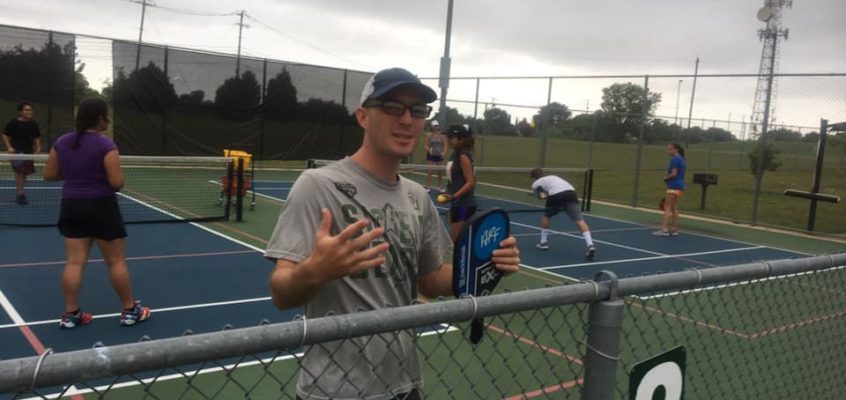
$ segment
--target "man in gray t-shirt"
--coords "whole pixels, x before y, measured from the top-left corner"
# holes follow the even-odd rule
[[[452,295],[452,266],[443,260],[451,253],[452,244],[435,208],[423,187],[397,174],[400,161],[413,151],[431,109],[427,104],[436,99],[434,91],[409,72],[398,68],[377,72],[367,84],[355,116],[365,132],[361,148],[351,156],[321,169],[305,171],[294,184],[265,253],[278,265],[271,277],[271,291],[274,303],[281,309],[304,305],[307,318],[323,317],[328,313],[340,314],[410,304],[420,293],[429,297]],[[417,399],[422,382],[413,329],[310,346],[306,348],[296,394],[303,399]],[[492,260],[500,270],[512,272],[519,270],[519,255],[514,237],[502,241]]]

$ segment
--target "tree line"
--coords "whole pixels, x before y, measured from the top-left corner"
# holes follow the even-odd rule
[[[216,88],[213,100],[206,99],[206,94],[200,90],[178,95],[167,74],[156,63],[150,62],[145,66],[129,73],[118,68],[113,84],[104,91],[116,108],[129,109],[152,113],[179,112],[212,113],[223,119],[245,122],[261,118],[281,121],[302,120],[317,120],[330,123],[350,123],[352,116],[345,106],[335,101],[311,98],[303,102],[298,102],[297,89],[292,82],[290,73],[285,67],[268,81],[264,91],[255,74],[251,71],[247,70],[240,74],[226,79]]]

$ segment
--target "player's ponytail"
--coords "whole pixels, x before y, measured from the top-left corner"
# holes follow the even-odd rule
[[[685,157],[685,151],[683,146],[676,142],[672,142],[671,145],[674,149],[676,149],[679,155],[684,159]]]
[[[97,96],[92,96],[81,99],[78,109],[75,121],[75,128],[76,134],[71,148],[75,149],[79,147],[82,136],[90,129],[97,127],[100,117],[108,121],[108,106],[104,98]]]

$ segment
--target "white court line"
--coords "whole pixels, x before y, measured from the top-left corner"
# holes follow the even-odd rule
[[[271,300],[271,296],[264,297],[217,302],[170,307],[158,308],[153,309],[153,313],[157,314],[161,313],[220,306],[239,304],[262,302]],[[17,320],[10,311],[9,313],[15,323],[0,325],[0,329],[3,329],[22,326],[31,326],[58,323],[59,319],[36,321],[27,323],[15,312],[13,307],[12,309],[17,316]],[[121,313],[112,313],[93,316],[94,319],[118,317]],[[0,291],[0,302],[2,302],[5,298]]]
[[[683,234],[708,238],[741,244],[752,246],[760,245],[759,244],[733,239],[693,232],[683,232]],[[610,217],[606,217],[593,214],[584,214],[592,218],[593,218],[639,226],[648,228],[652,226]],[[772,246],[764,246],[771,249],[800,255],[809,256],[814,254]],[[483,196],[483,197],[521,206],[532,206],[531,204],[526,204],[494,196]],[[508,186],[492,185],[514,190],[519,190],[521,189]],[[539,206],[533,206],[540,210],[544,208]]]
[[[287,199],[283,199],[276,197],[260,193],[259,192],[255,192],[256,197],[260,197],[273,201],[285,203],[287,202]],[[211,181],[210,179],[209,183],[213,183],[219,186],[223,186],[220,182],[216,181]],[[261,188],[258,189],[261,190]],[[246,195],[245,198],[246,200]]]
[[[0,289],[0,304],[5,311],[13,321],[15,323],[9,326],[13,326],[26,325],[25,321],[22,318],[18,312],[2,291]],[[1,324],[0,327],[4,327]],[[55,321],[58,322],[58,320]]]
[[[593,239],[594,242],[616,247],[622,248],[634,251],[656,255],[661,256],[669,256],[666,254],[652,251],[629,246],[619,244],[611,242]],[[553,230],[547,230],[552,233],[573,238],[583,239],[580,233],[579,235]],[[541,228],[531,225],[511,221],[511,225],[512,224],[519,226],[537,230],[541,230]]]
[[[682,231],[682,234],[692,236],[696,236],[719,240],[752,246],[760,245],[758,244],[739,240],[704,234],[703,233]],[[599,216],[592,214],[588,214],[593,218],[601,219],[611,221],[649,227],[648,225],[641,224],[610,217]],[[763,246],[765,247],[776,250],[801,255],[809,256],[813,254],[793,250],[790,250],[772,246]]]
[[[11,303],[2,291],[0,289],[0,304],[6,312],[15,323],[13,326],[22,326],[26,324],[18,312]],[[27,340],[35,339],[39,344],[41,339],[38,339],[34,332],[31,332],[32,338],[30,338],[25,332],[24,335]],[[68,389],[74,391],[78,390],[75,385],[70,385]],[[38,351],[32,344],[33,350]],[[56,323],[60,320],[56,320],[52,323]]]
[[[669,255],[663,255],[652,257],[646,257],[630,259],[614,260],[582,263],[543,267],[537,267],[542,270],[553,269],[560,269],[577,267],[609,264],[626,263],[651,260],[666,259],[678,258],[694,256],[743,251],[745,251],[768,248],[765,246],[752,246],[754,247],[739,248],[692,253]]]
[[[0,303],[15,323],[11,324],[0,325],[0,329],[29,325],[39,325],[53,323],[58,323],[59,319],[50,320],[27,323],[23,320],[15,309],[5,296],[0,291]],[[271,297],[262,297],[260,298],[250,299],[185,306],[166,308],[158,308],[153,311],[158,312],[163,312],[194,308],[201,308],[222,305],[241,303],[245,303],[268,300]],[[195,227],[222,238],[256,251],[263,254],[264,250],[216,231],[194,222],[188,223]],[[175,215],[125,194],[117,193],[121,196],[177,219],[182,219]],[[102,318],[118,316],[119,313],[95,316],[94,318]]]

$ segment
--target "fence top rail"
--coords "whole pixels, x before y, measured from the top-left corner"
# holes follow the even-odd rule
[[[561,75],[539,76],[450,76],[449,80],[495,80],[536,79],[541,79],[545,80],[554,79],[616,79],[653,78],[736,78],[745,77],[752,78],[767,77],[770,75],[754,73],[717,73],[713,74],[631,74],[609,75]],[[808,73],[798,73],[774,73],[772,77],[846,77],[846,72]],[[440,79],[439,77],[422,77],[419,79],[432,80]]]
[[[615,291],[619,296],[652,293],[668,290],[686,290],[749,280],[782,276],[846,266],[846,252],[830,255],[762,262],[613,280],[589,281],[576,284],[505,293],[478,298],[467,298],[316,318],[165,339],[52,354],[0,361],[0,393],[23,391],[37,388],[68,384],[80,381],[161,369],[246,354],[296,349],[302,346],[347,338],[433,325],[440,323],[452,323],[527,310],[608,300]]]

